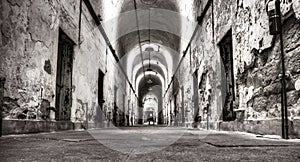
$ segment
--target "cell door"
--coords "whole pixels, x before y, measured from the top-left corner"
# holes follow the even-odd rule
[[[56,116],[56,120],[70,120],[71,115],[72,99],[72,78],[73,60],[74,44],[70,38],[61,30],[60,29],[59,34],[58,56],[57,69],[56,90],[56,107],[57,111]]]
[[[194,109],[193,120],[196,122],[198,122],[199,110],[199,96],[198,89],[199,91],[198,82],[198,70],[196,70],[193,75],[193,97]]]
[[[234,80],[233,61],[233,55],[232,36],[232,31],[230,30],[225,36],[219,44],[221,57],[224,66],[222,71],[222,85],[225,90],[225,101],[223,109],[223,121],[230,121],[235,120],[235,114],[233,110],[233,103],[235,100],[235,85]]]
[[[98,122],[102,122],[105,116],[104,111],[106,110],[103,110],[103,105],[105,101],[104,100],[104,90],[103,92],[104,86],[104,79],[105,75],[99,68],[98,73],[98,102],[99,106],[97,110],[97,120]]]

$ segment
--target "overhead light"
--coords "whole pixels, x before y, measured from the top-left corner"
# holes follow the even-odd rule
[[[153,52],[154,50],[154,48],[152,47],[148,47],[144,50],[147,52]]]
[[[147,82],[148,84],[152,84],[153,82],[150,78]]]

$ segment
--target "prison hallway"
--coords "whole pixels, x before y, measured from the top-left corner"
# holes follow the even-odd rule
[[[24,0],[1,0],[0,9],[0,161],[272,161],[299,161],[300,157],[299,143],[300,131],[300,0],[283,1],[277,0],[243,0],[233,1],[211,0]]]

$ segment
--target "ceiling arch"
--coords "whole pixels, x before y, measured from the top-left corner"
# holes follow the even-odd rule
[[[155,72],[153,73],[157,72],[157,74],[161,75],[163,79],[164,83],[163,84],[165,87],[167,83],[170,78],[170,74],[168,74],[168,69],[167,71],[166,67],[162,66],[153,66],[155,65],[152,66],[154,70],[153,72]],[[132,82],[134,86],[135,84],[135,87],[138,83],[139,85],[137,78],[137,77],[142,76],[142,77],[144,76],[143,72],[142,63],[140,63],[133,69]],[[152,61],[152,65],[154,62],[156,61]],[[146,64],[146,65],[147,66],[149,63]],[[144,72],[147,73],[147,72],[148,71]]]
[[[137,46],[127,54],[125,60],[127,68],[127,74],[133,83],[135,82],[134,79],[136,74],[138,70],[144,67],[144,71],[148,68],[149,62],[148,57],[149,59],[149,53],[147,52],[143,52],[143,56],[144,62],[142,61],[141,56],[139,52],[140,51],[138,46]],[[172,71],[175,65],[176,61],[176,57],[172,55],[166,47],[162,46],[160,46],[160,52],[155,54],[154,57],[150,53],[151,61],[151,65],[161,66],[160,67],[163,71],[165,78],[166,76],[166,81],[171,79]]]
[[[190,39],[189,34],[183,36],[182,31],[185,30],[182,20],[187,17],[180,15],[186,11],[182,4],[188,4],[179,0],[124,0],[121,4],[120,14],[116,19],[116,24],[117,28],[110,30],[114,34],[113,45],[118,54],[121,59],[126,58],[123,64],[126,66],[126,71],[128,76],[131,80],[138,88],[136,89],[139,95],[148,89],[147,79],[149,75],[144,76],[148,65],[158,73],[161,78],[157,77],[154,80],[154,84],[164,86],[171,78],[181,55],[181,45],[184,46],[186,45],[182,42]],[[160,46],[171,49],[169,53],[159,52],[151,54],[150,64],[146,62],[149,57],[147,52],[143,52],[140,46],[147,44],[157,44]],[[137,78],[144,75],[138,82]],[[194,0],[191,2],[187,2],[193,4]]]
[[[149,62],[149,54],[150,56],[150,61],[153,60],[157,62],[155,63],[154,61],[154,64],[162,66],[168,67],[168,64],[166,59],[163,54],[164,53],[156,52],[150,52],[150,55],[149,52],[143,52],[143,58],[144,64],[148,62]],[[138,56],[137,58],[136,56],[133,62],[133,66],[136,65],[142,61],[141,59],[142,58]]]
[[[140,35],[141,39],[140,41],[142,46],[144,44],[149,44],[149,30],[140,30],[139,32],[137,31],[132,32],[120,37],[116,42],[117,42],[117,48],[120,59],[121,58],[128,53],[137,46],[139,46],[139,40],[138,35]],[[176,52],[179,53],[180,49],[180,42],[181,40],[179,36],[169,32],[160,30],[155,30],[151,29],[150,34],[150,43],[157,44],[161,46],[164,46],[171,49]]]
[[[142,77],[141,80],[138,85],[138,95],[141,100],[145,94],[146,95],[150,90],[149,89],[150,87],[154,87],[154,86],[160,90],[156,93],[162,94],[162,86],[161,88],[162,82],[158,76],[148,75],[146,77]],[[152,82],[151,84],[147,83],[147,82],[150,78]]]
[[[153,86],[157,86],[161,87],[161,90],[165,90],[166,88],[166,86],[162,84],[164,82],[164,78],[159,74],[155,74],[154,72],[146,72],[146,76],[145,74],[146,77],[143,77],[145,76],[141,74],[137,76],[136,83],[137,83],[136,88],[136,89],[138,92],[143,88],[146,88],[144,87],[141,88],[141,87],[138,86],[140,85],[142,81],[146,81],[146,84],[148,84],[147,81],[149,81],[150,78],[153,82],[153,78],[157,78],[159,79],[161,84],[150,85]],[[150,86],[149,84],[149,86],[148,89]]]
[[[135,0],[136,3],[136,7],[139,9],[147,9],[151,7],[152,8],[158,8],[165,9],[173,11],[177,11],[179,10],[178,5],[176,1],[177,0]],[[121,12],[125,12],[127,11],[134,10],[135,9],[134,4],[134,0],[124,0],[124,1],[121,8]]]

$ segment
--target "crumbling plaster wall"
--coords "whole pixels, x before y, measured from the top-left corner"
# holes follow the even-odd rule
[[[107,46],[107,71],[105,79],[106,88],[104,91],[105,100],[104,107],[104,112],[113,114],[114,102],[114,91],[116,85],[117,89],[116,105],[119,110],[119,114],[123,112],[125,105],[125,113],[127,113],[129,108],[128,101],[129,99],[133,104],[137,104],[134,96],[131,90],[128,83],[125,78],[120,68],[120,67],[124,67],[124,58],[118,58],[121,60],[120,63],[116,63],[114,58],[112,57],[112,53]],[[96,8],[96,12],[100,14],[102,19],[103,19],[102,24],[110,41],[111,41],[113,48],[118,52],[118,40],[120,36],[118,34],[118,30],[120,26],[119,25],[122,7],[128,1],[120,0],[92,0],[92,3],[97,4],[101,4],[101,7]],[[123,95],[125,95],[125,103],[123,103]],[[117,53],[118,56],[122,56],[124,54]],[[132,106],[137,108],[137,105]],[[113,77],[113,82],[112,80]]]
[[[221,80],[216,78],[218,73],[217,74],[218,68],[217,61],[219,58],[215,53],[214,37],[214,33],[212,32],[213,26],[213,20],[211,17],[212,14],[211,9],[209,9],[203,21],[194,38],[191,43],[191,46],[188,50],[179,69],[177,76],[179,80],[179,88],[184,87],[184,99],[182,99],[181,90],[177,95],[177,106],[180,111],[181,109],[183,100],[185,110],[184,110],[186,122],[194,122],[194,115],[197,114],[201,116],[202,120],[206,118],[206,116],[203,116],[203,108],[209,106],[210,115],[209,120],[218,120],[220,113],[219,109],[221,109],[217,107],[219,97],[214,97],[211,93],[220,95],[219,89],[216,88],[220,81]],[[194,112],[194,95],[193,74],[198,68],[198,86],[201,78],[205,78],[205,85],[202,90],[197,89],[198,92],[203,91],[203,93],[199,93],[198,105],[199,103],[199,112]],[[199,3],[194,3],[193,11],[191,11],[186,15],[181,15],[188,21],[196,21],[196,16],[195,15],[199,14],[200,15],[203,9],[207,2]],[[175,90],[172,89],[168,91],[167,98],[173,99],[171,92]],[[196,26],[192,27],[190,33],[194,31]],[[184,49],[188,45],[181,47]],[[181,40],[184,41],[190,41],[188,40]],[[204,101],[199,101],[201,99]]]
[[[265,3],[264,1],[257,1],[253,2],[243,0],[238,4],[237,11],[235,15],[236,22],[232,23],[233,33],[233,43],[235,59],[235,74],[237,82],[237,92],[239,99],[239,109],[246,110],[246,119],[259,119],[280,118],[281,84],[278,76],[281,72],[280,55],[280,47],[279,36],[276,37],[269,34],[269,26]],[[295,82],[299,77],[299,33],[300,26],[299,22],[296,18],[299,7],[297,5],[298,1],[281,1],[281,8],[283,15],[283,34],[286,65],[286,70],[291,72],[291,77],[287,80],[289,116],[299,116],[299,111],[296,105],[300,96],[298,91],[296,91],[294,86]]]
[[[251,3],[242,3],[240,9],[242,14],[238,14],[237,21],[249,18],[245,23],[250,24],[246,26],[242,26],[243,22],[239,23],[234,27],[236,31],[236,43],[234,43],[236,59],[236,75],[239,86],[238,90],[240,99],[240,109],[246,109],[246,119],[257,119],[280,118],[280,105],[281,97],[280,99],[281,84],[278,76],[281,72],[280,57],[280,46],[279,37],[274,37],[269,35],[268,18],[266,14],[264,2],[257,1],[254,5]],[[288,79],[288,97],[289,116],[299,116],[299,111],[297,114],[297,100],[299,100],[299,91],[295,91],[294,83],[299,77],[299,73],[297,69],[299,69],[299,20],[296,19],[297,15],[293,15],[294,11],[296,14],[299,9],[296,4],[300,2],[294,1],[290,3],[284,0],[281,5],[281,9],[284,16],[283,19],[283,37],[285,44],[285,56],[287,71],[291,71],[291,78]]]
[[[59,4],[55,1],[48,2],[42,1],[19,1],[3,0],[1,7],[1,58],[1,73],[0,75],[6,78],[5,90],[4,94],[5,98],[4,105],[4,113],[5,117],[15,117],[19,114],[28,109],[32,112],[31,117],[37,116],[38,108],[41,101],[41,95],[53,105],[54,101],[55,87],[56,64],[57,56],[52,54],[57,52],[58,27],[59,19],[58,15],[59,9]],[[50,67],[46,72],[44,69],[45,63],[48,61]]]
[[[179,112],[180,119],[181,118],[183,113],[184,119],[179,120],[179,122],[184,121],[188,124],[193,122],[194,111],[193,102],[193,77],[188,73],[186,73],[190,71],[190,66],[182,66],[178,72],[179,87],[179,91],[177,95],[178,96],[177,101],[177,105]],[[187,65],[191,62],[190,61],[189,57],[186,57],[183,61],[182,65]],[[182,92],[183,94],[185,96],[182,96]],[[182,91],[183,89],[183,93]]]
[[[190,78],[195,70],[199,69],[198,76],[200,81],[203,73],[207,79],[204,88],[204,93],[200,94],[199,98],[206,98],[210,94],[212,98],[210,99],[211,115],[210,120],[217,121],[221,119],[224,97],[222,93],[221,75],[222,63],[220,57],[220,52],[218,44],[231,28],[233,35],[232,34],[233,41],[234,73],[236,88],[236,101],[233,108],[246,111],[245,119],[272,119],[280,117],[280,97],[281,85],[277,75],[281,73],[280,58],[280,46],[279,37],[270,36],[269,31],[269,24],[264,1],[240,0],[235,2],[227,1],[214,1],[213,12],[209,9],[191,46],[192,55],[191,53],[192,62],[185,61],[181,66],[182,71],[186,71],[186,73],[182,73],[183,78]],[[284,15],[284,19],[283,26],[286,57],[286,63],[287,70],[291,72],[291,76],[288,80],[288,95],[289,117],[299,117],[299,91],[296,91],[294,85],[296,80],[299,79],[299,28],[299,1],[282,1],[282,11]],[[180,82],[188,85],[192,80],[185,80]],[[205,92],[210,86],[212,89],[211,94]],[[202,3],[198,10],[203,10],[205,3]],[[190,71],[185,68],[189,66],[192,66]],[[204,69],[208,69],[208,74],[206,74]]]
[[[106,116],[106,120],[112,120],[112,116],[114,108],[115,104],[114,106],[115,101],[114,100],[115,96],[114,95],[115,87],[117,88],[116,105],[119,109],[119,113],[123,112],[123,95],[126,94],[126,90],[128,89],[127,83],[124,76],[121,71],[118,64],[116,62],[109,49],[108,48],[104,51],[106,51],[106,57],[105,55],[106,61],[106,68],[103,72],[105,73],[104,84],[104,99],[105,101],[103,105],[103,112]],[[125,110],[127,113],[128,109],[128,104],[127,100],[129,96],[126,96],[125,101]],[[107,116],[110,112],[111,116]]]
[[[225,23],[230,25],[233,31],[234,63],[234,68],[236,83],[236,96],[239,100],[235,108],[247,111],[246,112],[246,119],[257,119],[280,118],[280,101],[281,83],[277,76],[281,73],[280,56],[280,46],[279,37],[274,37],[269,34],[269,26],[268,17],[266,11],[266,6],[264,1],[251,1],[246,0],[237,2],[236,9],[226,13],[222,12],[216,12],[216,18],[229,13],[231,20]],[[298,61],[299,59],[299,20],[296,19],[294,13],[298,12],[297,1],[281,1],[281,8],[283,15],[283,34],[285,45],[285,55],[287,70],[291,72],[292,76],[288,81],[288,105],[291,112],[298,111],[291,109],[295,108],[295,105],[299,99],[299,92],[295,91],[294,84],[299,75],[296,69],[299,69]],[[224,23],[216,20],[218,27],[223,28]],[[299,117],[299,113],[293,114]]]
[[[81,29],[80,42],[76,48],[75,57],[73,61],[73,76],[72,80],[73,84],[73,99],[72,106],[73,108],[71,120],[74,121],[87,121],[91,122],[95,120],[97,109],[99,109],[98,100],[98,70],[100,70],[104,73],[106,69],[106,46],[105,41],[100,32],[95,25],[93,20],[89,12],[84,4],[83,5],[81,25]],[[79,12],[75,14],[79,16]],[[76,8],[80,8],[77,5]],[[87,115],[87,120],[85,119]]]
[[[212,12],[212,6],[207,12],[201,24],[198,32],[192,45],[193,49],[192,50],[193,68],[198,70],[198,79],[199,109],[199,114],[202,118],[203,121],[216,121],[220,120],[222,112],[221,108],[223,104],[223,95],[221,91],[222,90],[221,65],[222,67],[219,49],[215,40],[217,35],[215,21],[215,12]],[[200,8],[204,8],[205,3],[203,3]],[[211,127],[216,127],[216,125],[211,125]]]
[[[42,99],[49,101],[51,106],[55,106],[56,71],[57,67],[58,37],[60,27],[75,43],[73,63],[73,76],[71,121],[86,121],[86,114],[89,121],[94,121],[98,104],[98,71],[99,69],[106,74],[104,84],[104,88],[106,104],[113,102],[113,92],[110,87],[114,86],[116,80],[124,85],[123,76],[119,77],[120,72],[115,73],[117,67],[115,61],[111,58],[106,58],[112,54],[107,52],[107,48],[104,40],[101,34],[84,4],[83,9],[80,42],[78,42],[79,24],[79,1],[73,0],[50,1],[46,0],[42,1],[34,0],[19,1],[9,0],[2,0],[0,6],[2,11],[0,22],[1,23],[0,46],[1,54],[0,75],[6,78],[4,106],[4,114],[6,118],[15,118],[25,110],[29,110],[30,113],[25,114],[25,118],[39,119],[40,115],[40,106]],[[125,86],[121,86],[125,90]],[[111,104],[107,106],[113,107]]]
[[[212,32],[213,26],[213,20],[211,17],[212,14],[211,9],[209,9],[203,21],[194,38],[191,43],[191,46],[188,50],[179,69],[177,76],[180,87],[172,86],[171,87],[166,95],[165,103],[173,104],[174,99],[173,92],[178,90],[175,88],[179,88],[177,95],[177,103],[176,103],[179,113],[180,118],[182,114],[180,113],[185,113],[185,122],[194,122],[194,117],[197,113],[201,116],[202,120],[207,118],[203,116],[203,107],[209,106],[211,116],[210,114],[209,120],[218,120],[220,113],[220,109],[217,104],[219,103],[218,100],[221,97],[212,97],[216,94],[220,96],[220,90],[217,88],[220,83],[220,77],[217,72],[219,68],[217,62],[220,56],[215,54],[214,33]],[[199,112],[194,112],[194,95],[193,74],[198,68],[198,85],[202,77],[205,78],[205,85],[201,91],[204,93],[199,94],[199,99],[203,99],[203,102],[199,101]],[[204,1],[200,3],[194,3],[193,11],[189,11],[181,16],[185,19],[184,23],[193,24],[192,21],[196,21],[197,15],[199,16],[203,10],[205,5],[206,5],[207,1]],[[195,30],[196,26],[191,26],[193,27],[189,27],[190,32],[183,32],[184,36],[182,42],[188,42],[187,37],[187,33],[191,33]],[[181,87],[184,87],[184,97],[182,100]],[[182,43],[182,50],[186,49],[187,43]],[[183,100],[185,112],[181,112],[182,102]],[[200,93],[200,88],[196,90]],[[206,73],[207,70],[210,73]],[[210,88],[213,91],[209,91]],[[219,79],[215,78],[219,77]],[[188,36],[191,37],[192,35]]]

